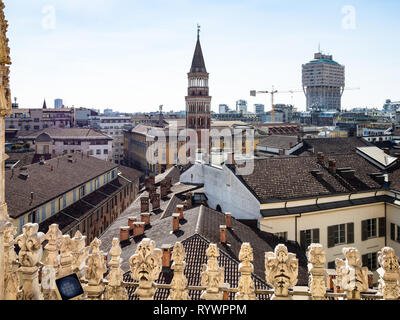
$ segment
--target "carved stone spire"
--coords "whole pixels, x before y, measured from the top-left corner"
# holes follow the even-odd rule
[[[152,300],[156,291],[156,288],[154,283],[158,278],[161,271],[162,261],[162,253],[160,249],[156,248],[156,245],[154,241],[147,238],[144,238],[137,247],[136,252],[129,260],[130,264],[130,269],[132,273],[132,278],[137,281],[139,281],[139,286],[134,293],[138,295],[140,300]]]
[[[201,298],[203,300],[222,300],[223,296],[223,292],[219,289],[224,285],[224,268],[220,268],[218,262],[218,258],[220,255],[219,250],[216,244],[210,244],[209,248],[207,249],[206,254],[208,258],[207,265],[203,265],[203,268],[201,276],[201,285],[208,288],[202,293]]]
[[[349,300],[361,300],[361,292],[368,291],[368,268],[362,266],[361,253],[355,248],[344,248],[343,253],[345,256],[345,260],[340,259],[336,259],[337,282],[342,290],[346,291],[348,301]]]
[[[380,267],[377,271],[380,277],[379,284],[379,290],[385,300],[399,300],[399,289],[400,275],[399,258],[396,256],[394,248],[386,247],[378,252],[378,262]]]
[[[91,251],[88,258],[88,264],[85,270],[85,276],[88,282],[84,289],[87,294],[89,300],[100,300],[102,299],[101,295],[104,290],[103,276],[107,270],[103,251],[98,250],[102,242],[99,239],[95,238],[90,245]]]
[[[59,252],[62,242],[62,233],[59,229],[59,225],[55,224],[49,225],[49,229],[45,236],[45,238],[48,242],[46,246],[45,245],[45,250],[47,255],[45,261],[44,260],[44,265],[53,267],[56,272],[56,274],[58,273],[60,261]]]
[[[111,259],[108,265],[110,268],[110,272],[108,276],[109,281],[106,289],[105,296],[104,295],[105,300],[128,300],[128,295],[126,289],[122,286],[123,278],[123,272],[121,268],[122,259],[120,257],[122,251],[120,245],[119,239],[115,237],[112,241],[112,247],[109,253],[111,257]]]
[[[187,280],[184,274],[184,271],[186,263],[185,261],[186,255],[184,248],[181,242],[177,242],[173,248],[172,257],[173,263],[171,268],[174,270],[174,276],[171,285],[169,300],[190,300],[188,293],[187,286]]]
[[[86,263],[86,261],[88,258],[90,250],[90,247],[86,247],[86,236],[84,236],[79,232],[81,231],[77,231],[75,234],[74,238],[72,240],[72,270],[73,272],[78,274],[79,278],[85,277],[84,276],[84,270]]]
[[[235,298],[237,300],[256,300],[255,287],[254,281],[251,276],[254,270],[254,267],[252,263],[254,259],[253,250],[250,243],[243,243],[239,255],[239,259],[241,263],[239,265],[239,271],[241,274],[238,287],[238,293],[236,293]]]
[[[325,300],[326,288],[326,283],[325,279],[326,273],[324,266],[326,262],[326,257],[325,253],[321,244],[312,244],[308,247],[307,254],[308,261],[309,281],[309,289],[313,300]]]
[[[266,276],[266,280],[268,284],[274,288],[274,294],[271,300],[290,300],[291,298],[289,295],[289,288],[295,286],[298,280],[298,260],[295,254],[289,253],[287,248],[284,244],[280,244],[276,247],[274,252],[267,252],[265,256]]]
[[[73,245],[72,240],[69,235],[64,235],[62,239],[62,241],[60,249],[60,268],[58,273],[58,277],[60,278],[71,274],[72,272],[72,262],[73,264],[72,247]]]
[[[39,264],[43,254],[42,243],[45,239],[45,235],[37,230],[39,230],[39,225],[28,223],[23,228],[23,234],[22,234],[16,238],[16,242],[20,248],[19,255],[20,268],[17,270],[21,273],[22,289],[18,294],[17,299],[20,300],[43,300],[38,281],[38,274]]]
[[[4,297],[5,300],[16,300],[19,287],[19,281],[17,273],[18,266],[17,261],[17,257],[14,248],[14,237],[16,234],[16,229],[11,223],[7,223],[5,227],[4,234],[4,261],[5,265],[4,270],[4,286],[5,290]]]

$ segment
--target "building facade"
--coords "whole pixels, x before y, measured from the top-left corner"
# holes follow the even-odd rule
[[[45,129],[19,135],[17,140],[30,143],[31,147],[35,149],[36,154],[51,157],[67,154],[74,154],[78,152],[85,156],[88,155],[103,160],[112,161],[113,157],[113,151],[112,146],[113,142],[113,138],[93,129],[79,129],[75,128],[63,129],[56,129]]]
[[[306,105],[308,110],[317,109],[325,111],[332,110],[341,111],[341,99],[345,85],[345,67],[334,61],[332,55],[325,55],[321,53],[316,53],[313,60],[302,66],[302,74],[303,88],[306,95],[307,102]]]

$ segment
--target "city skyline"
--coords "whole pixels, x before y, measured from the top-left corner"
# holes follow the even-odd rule
[[[11,77],[11,92],[13,97],[17,97],[21,107],[41,107],[45,98],[50,107],[55,98],[62,97],[65,105],[78,107],[109,108],[123,112],[154,112],[162,103],[166,110],[184,110],[187,79],[196,39],[197,23],[202,26],[200,35],[207,70],[210,74],[210,93],[212,97],[212,111],[217,112],[219,104],[227,104],[233,109],[237,100],[246,99],[250,107],[257,103],[266,104],[266,111],[270,110],[270,96],[249,97],[249,90],[267,90],[274,86],[278,91],[301,90],[301,66],[312,59],[320,44],[323,52],[332,54],[334,59],[346,67],[346,87],[361,87],[358,91],[344,91],[342,107],[382,107],[386,99],[399,100],[398,88],[399,58],[395,55],[400,45],[393,41],[400,27],[394,14],[400,5],[395,1],[385,1],[385,7],[380,6],[378,1],[372,1],[367,4],[360,1],[329,3],[310,1],[300,4],[293,1],[226,1],[198,3],[193,1],[153,1],[149,3],[118,1],[37,1],[15,0],[5,1],[7,18],[13,21],[8,32],[12,56]],[[305,97],[302,93],[277,95],[275,102],[293,104],[300,110],[305,110]]]

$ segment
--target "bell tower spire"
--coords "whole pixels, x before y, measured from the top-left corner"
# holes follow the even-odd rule
[[[211,120],[211,115],[210,111],[211,103],[211,97],[209,94],[209,87],[208,83],[209,77],[209,73],[207,72],[200,42],[200,25],[197,25],[197,41],[193,58],[191,68],[188,74],[188,94],[186,97],[186,129],[196,130],[198,139],[197,144],[197,149],[201,149],[202,154],[209,154],[209,135]]]

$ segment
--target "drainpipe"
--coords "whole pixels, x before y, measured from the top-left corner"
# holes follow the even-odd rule
[[[297,228],[298,230],[297,225],[297,219],[300,218],[301,218],[301,213],[299,216],[298,214],[295,218],[295,241],[298,242],[297,239]]]

